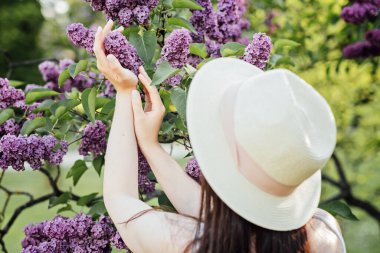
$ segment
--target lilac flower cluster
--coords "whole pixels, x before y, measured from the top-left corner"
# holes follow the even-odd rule
[[[197,31],[197,34],[190,34],[195,42],[206,43],[208,53],[214,57],[220,57],[219,50],[223,43],[231,41],[238,41],[242,39],[242,30],[247,29],[250,24],[248,20],[243,17],[246,10],[246,2],[243,0],[235,1],[237,0],[219,0],[217,8],[215,12],[210,0],[196,0],[205,10],[196,10],[192,11],[192,16],[190,21]]]
[[[253,39],[251,43],[246,47],[244,52],[243,59],[245,61],[252,64],[261,69],[264,69],[268,61],[270,56],[270,52],[272,48],[271,38],[264,33],[257,33],[253,35]]]
[[[174,68],[182,68],[188,61],[189,56],[190,52],[190,44],[192,40],[190,33],[187,29],[183,28],[181,29],[176,29],[166,38],[165,43],[162,49],[161,53],[161,57],[156,64],[159,65],[163,61],[168,61],[170,65]],[[166,80],[166,82],[173,86],[175,86],[179,84],[182,78],[183,77],[178,74]]]
[[[69,59],[64,59],[59,62],[59,65],[53,62],[49,61],[42,62],[39,66],[39,69],[44,79],[47,83],[42,87],[51,89],[61,93],[71,91],[74,87],[81,91],[85,90],[87,88],[92,87],[95,81],[95,78],[91,78],[80,74],[74,78],[70,78],[64,82],[63,86],[59,88],[58,82],[58,78],[62,71],[66,69],[69,66],[75,62]],[[27,88],[29,89],[38,88],[38,86],[32,85]],[[64,99],[65,98],[64,94],[60,94],[60,98]]]
[[[112,246],[121,249],[127,249],[119,234],[113,226],[110,218],[105,216],[100,216],[98,221],[93,221],[90,216],[83,214],[78,214],[72,218],[68,218],[58,215],[54,219],[35,224],[28,224],[24,229],[25,237],[22,241],[22,253],[49,253],[58,252],[62,253],[77,252],[89,252],[98,253],[111,252]]]
[[[369,31],[368,31],[365,36],[366,40],[362,41],[356,42],[347,46],[343,49],[343,56],[348,59],[361,58],[365,58],[369,57],[380,56],[380,29],[374,29]]]
[[[141,0],[137,1],[129,0],[84,0],[89,3],[94,10],[99,11],[103,11],[108,19],[118,20],[119,23],[126,27],[130,26],[135,20],[139,24],[144,25],[148,23],[150,12],[158,5],[158,0]]]
[[[199,165],[196,159],[194,158],[190,158],[187,163],[186,167],[185,168],[186,173],[196,181],[199,183],[200,182],[201,172]]]
[[[89,124],[85,126],[84,131],[83,129],[82,140],[79,149],[79,154],[85,156],[89,154],[90,152],[96,157],[101,154],[104,154],[106,150],[107,145],[106,134],[106,126],[102,121],[98,120],[97,119],[94,123],[90,122]]]
[[[15,135],[19,135],[21,127],[20,126],[15,120],[16,119],[10,119],[4,122],[4,123],[0,125],[0,138],[5,135],[8,134]]]
[[[25,95],[23,91],[19,89],[17,89],[11,86],[8,80],[9,79],[4,79],[0,78],[0,109],[4,109],[8,107],[13,106],[16,102],[25,100]]]
[[[151,181],[148,177],[148,175],[151,171],[151,170],[150,166],[145,157],[141,151],[139,147],[138,148],[138,185],[141,192],[146,194],[151,193],[155,191],[155,183]]]
[[[120,62],[123,67],[131,70],[136,74],[138,74],[138,67],[143,64],[142,60],[138,55],[137,51],[128,41],[123,34],[117,31],[113,31],[106,36],[104,43],[106,54],[113,54]],[[90,54],[94,54],[93,50],[95,31],[87,28],[82,25],[84,24],[77,23],[73,23],[67,27],[67,35],[72,43],[77,47],[81,47],[87,50]]]
[[[104,43],[105,50],[107,55],[112,54],[118,59],[123,67],[129,69],[137,75],[138,73],[138,67],[144,63],[138,55],[137,50],[131,45],[123,34],[117,31],[113,31],[106,36]]]
[[[42,160],[48,161],[50,164],[55,165],[62,163],[63,156],[68,152],[68,144],[66,140],[58,141],[53,135],[39,136],[35,134],[28,136],[17,136],[10,134],[3,135],[0,140],[0,166],[2,169],[6,169],[10,166],[19,171],[24,170],[24,162],[28,162],[34,171],[42,167]]]
[[[364,22],[366,20],[370,20],[374,19],[378,15],[380,7],[380,0],[357,0],[353,1],[350,1],[355,3],[351,4],[353,5],[347,6],[342,9],[341,16],[346,22],[356,24],[360,24]]]

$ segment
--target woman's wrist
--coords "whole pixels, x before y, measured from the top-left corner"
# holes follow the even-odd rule
[[[149,156],[149,154],[153,153],[151,152],[158,149],[162,149],[162,148],[161,144],[157,141],[158,142],[152,142],[154,143],[140,145],[139,143],[139,146],[140,148],[145,157]]]

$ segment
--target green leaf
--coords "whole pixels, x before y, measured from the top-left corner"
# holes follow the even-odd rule
[[[295,63],[292,58],[288,56],[284,56],[277,60],[275,66],[284,65],[288,65],[295,66]]]
[[[104,215],[107,211],[106,209],[103,201],[99,201],[95,203],[91,208],[88,213],[88,215],[90,215],[94,217],[101,215]]]
[[[193,0],[173,0],[173,7],[176,8],[186,8],[196,10],[203,10],[204,8],[195,1]]]
[[[66,204],[66,206],[61,208],[57,210],[57,213],[61,213],[67,211],[75,212],[70,204]]]
[[[160,84],[167,79],[180,72],[180,69],[176,69],[170,66],[170,65],[167,61],[163,61],[157,68],[157,69],[153,77],[152,84],[153,85],[158,85]]]
[[[178,113],[181,117],[184,122],[185,122],[186,118],[186,100],[187,96],[186,91],[181,88],[177,87],[176,87],[172,89],[171,95],[171,99],[176,108]]]
[[[9,80],[11,86],[16,88],[25,84],[25,83],[24,81],[14,80]]]
[[[49,199],[49,203],[48,208],[51,208],[57,205],[62,204],[67,204],[69,200],[70,200],[72,196],[70,192],[64,192],[59,196],[57,197],[55,196]]]
[[[223,57],[236,56],[241,56],[244,54],[244,50],[246,47],[246,46],[240,43],[236,42],[230,42],[223,45],[220,50],[221,54]]]
[[[75,65],[74,72],[72,76],[72,78],[74,78],[81,72],[86,70],[88,65],[88,60],[81,60],[76,64]],[[70,70],[70,67],[69,68]]]
[[[91,193],[91,194],[80,197],[78,201],[77,200],[77,205],[81,206],[85,206],[91,202],[96,197],[98,193]]]
[[[96,110],[103,107],[106,104],[110,101],[111,101],[111,99],[106,97],[96,97],[95,108]]]
[[[37,117],[31,120],[26,121],[23,125],[20,132],[23,135],[28,135],[34,131],[36,129],[45,126],[46,122],[46,118],[42,117]]]
[[[167,121],[166,121],[162,123],[160,127],[160,129],[162,132],[162,134],[166,134],[170,132],[173,128],[173,124],[172,124]]]
[[[141,31],[142,35],[139,33],[135,32],[131,32],[129,36],[129,41],[136,49],[138,53],[138,54],[142,59],[146,65],[149,65],[151,62],[155,52],[157,44],[157,38],[155,32],[151,31]]]
[[[300,46],[301,44],[295,41],[287,39],[278,39],[274,44],[274,48],[277,50],[281,49],[285,47],[294,48]]]
[[[183,18],[179,17],[172,17],[168,19],[168,24],[174,26],[178,26],[183,27],[196,34],[198,34],[197,33],[193,25],[187,20]]]
[[[72,64],[67,68],[69,72],[71,77],[74,78],[75,76],[74,77],[76,67],[77,65],[77,63],[74,63]]]
[[[86,114],[93,123],[95,120],[95,106],[97,91],[95,85],[94,87],[85,89],[82,94],[82,98],[81,96],[83,108]]]
[[[101,118],[107,120],[107,119],[111,119],[113,116],[113,115],[115,108],[115,99],[112,99],[112,100],[105,104],[102,109],[101,112]]]
[[[101,175],[101,170],[104,163],[104,155],[100,155],[96,157],[93,161],[93,165],[95,169],[99,176]]]
[[[80,100],[76,99],[63,99],[65,100],[61,100],[52,105],[50,109],[53,115],[58,119],[68,111],[80,104]]]
[[[85,161],[81,160],[77,160],[73,166],[71,168],[68,173],[66,177],[67,178],[73,177],[73,180],[74,186],[76,185],[81,177],[88,169],[87,165],[86,165]]]
[[[325,210],[335,216],[340,216],[343,218],[350,220],[357,221],[358,219],[352,212],[349,206],[344,203],[340,201],[333,201],[326,203],[322,204],[321,203],[319,207]]]
[[[71,79],[71,77],[70,73],[68,69],[63,70],[60,74],[60,75],[58,79],[58,83],[59,87],[62,87],[65,81],[69,79],[70,77]]]
[[[163,208],[164,210],[167,209],[169,210],[167,211],[174,211],[176,210],[173,205],[170,201],[168,197],[167,197],[165,193],[161,193],[163,194],[159,195],[158,200],[159,206]]]
[[[173,0],[163,0],[163,4],[166,10],[167,9],[172,9],[173,7],[173,3],[172,5]]]
[[[215,58],[207,58],[205,59],[197,65],[197,69],[199,69],[206,63],[214,59]]]
[[[193,54],[197,55],[204,59],[206,58],[208,54],[207,51],[206,47],[204,43],[191,43],[190,46],[190,53]]]
[[[36,101],[46,97],[55,96],[61,93],[45,88],[37,88],[31,90],[26,94],[25,101],[26,104],[30,104]]]
[[[9,108],[5,109],[0,112],[0,125],[2,124],[9,119],[15,116],[15,114],[13,110]]]
[[[36,113],[44,111],[50,111],[51,107],[55,102],[54,100],[50,99],[44,99],[46,100],[42,101],[40,105],[36,108],[31,111],[35,113]]]

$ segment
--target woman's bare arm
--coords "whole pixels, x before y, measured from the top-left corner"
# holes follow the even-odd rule
[[[126,224],[124,223],[137,213],[144,210],[153,208],[138,199],[138,186],[137,147],[134,129],[134,119],[132,109],[132,97],[140,97],[136,91],[137,77],[130,71],[122,67],[117,59],[111,55],[106,56],[104,52],[103,42],[105,37],[111,30],[113,22],[109,21],[103,31],[100,27],[96,34],[94,47],[94,51],[97,58],[97,64],[99,69],[114,86],[117,91],[115,109],[114,115],[109,136],[105,158],[105,167],[103,187],[103,194],[106,207],[109,214],[124,241],[133,252],[182,252],[184,248],[192,239],[194,235],[196,222],[195,221],[176,214],[156,211],[152,211]]]
[[[144,86],[146,101],[144,110],[142,110],[141,100],[136,101],[133,106],[135,122],[135,130],[139,145],[142,151],[154,173],[158,181],[174,206],[179,213],[197,217],[199,213],[201,198],[201,186],[185,173],[185,172],[179,165],[161,146],[158,141],[158,134],[165,112],[165,108],[162,102],[156,87],[151,85],[151,80],[144,70],[141,66],[139,77]]]

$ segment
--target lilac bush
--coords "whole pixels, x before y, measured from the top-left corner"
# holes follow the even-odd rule
[[[372,22],[378,17],[380,8],[380,0],[356,0],[354,1],[349,1],[353,4],[347,6],[343,8],[341,12],[341,16],[347,23],[351,23],[355,25],[359,25],[367,21]],[[366,32],[365,36],[365,40],[355,42],[343,48],[343,56],[348,59],[365,58],[371,57],[380,56],[380,40],[379,29],[373,29]]]
[[[101,216],[95,221],[89,216],[81,213],[72,218],[68,218],[58,215],[54,219],[35,224],[29,224],[24,228],[25,236],[21,243],[23,248],[22,253],[32,253],[36,252],[41,253],[49,253],[58,252],[62,253],[77,252],[97,252],[102,253],[107,252],[111,252],[112,247],[120,249],[127,249],[120,236],[114,227],[109,217]]]
[[[94,169],[100,175],[103,167],[107,145],[107,138],[113,115],[116,91],[111,82],[104,77],[97,68],[93,50],[96,25],[88,27],[78,22],[66,26],[66,35],[73,46],[88,53],[87,59],[74,60],[70,59],[59,59],[40,62],[37,68],[41,74],[41,83],[18,84],[17,88],[12,86],[10,80],[0,78],[0,167],[3,174],[10,167],[17,171],[23,171],[28,166],[45,176],[51,189],[41,197],[32,197],[23,205],[19,207],[21,211],[29,207],[48,200],[50,207],[60,206],[56,218],[25,226],[25,237],[22,242],[23,252],[111,252],[112,247],[127,249],[120,236],[116,231],[107,215],[102,198],[98,193],[82,196],[63,190],[58,183],[64,170],[61,170],[62,161],[72,146],[81,157],[75,161],[67,173],[65,178],[73,178],[74,187],[87,170]],[[245,0],[220,0],[214,4],[209,0],[197,0],[192,3],[193,7],[177,9],[170,1],[159,5],[157,0],[85,0],[94,11],[103,12],[105,20],[113,18],[116,27],[124,26],[125,32],[112,31],[105,38],[104,45],[105,53],[114,55],[120,62],[122,66],[137,74],[139,66],[143,65],[157,86],[168,110],[163,123],[164,129],[159,136],[159,140],[166,143],[181,141],[186,148],[191,148],[189,141],[183,112],[185,103],[179,97],[184,99],[194,74],[205,62],[225,55],[224,48],[233,49],[237,44],[242,50],[233,51],[228,56],[242,59],[264,70],[270,56],[272,46],[270,38],[264,34],[258,33],[251,38],[243,36],[243,31],[251,26],[245,15],[247,4]],[[154,198],[158,198],[159,205],[168,205],[160,202],[165,193],[161,190],[148,162],[142,151],[138,147],[138,185],[141,199],[145,201]],[[200,182],[201,171],[195,158],[191,158],[184,169],[195,181]],[[71,218],[61,216],[61,212],[77,212],[78,206],[89,208],[88,214],[79,214]],[[0,242],[19,215],[16,211],[13,218],[4,225],[9,229],[0,235]],[[369,41],[377,41],[379,36],[375,33],[367,35]],[[18,193],[10,191],[7,200]],[[143,89],[140,83],[138,88],[142,93]]]

